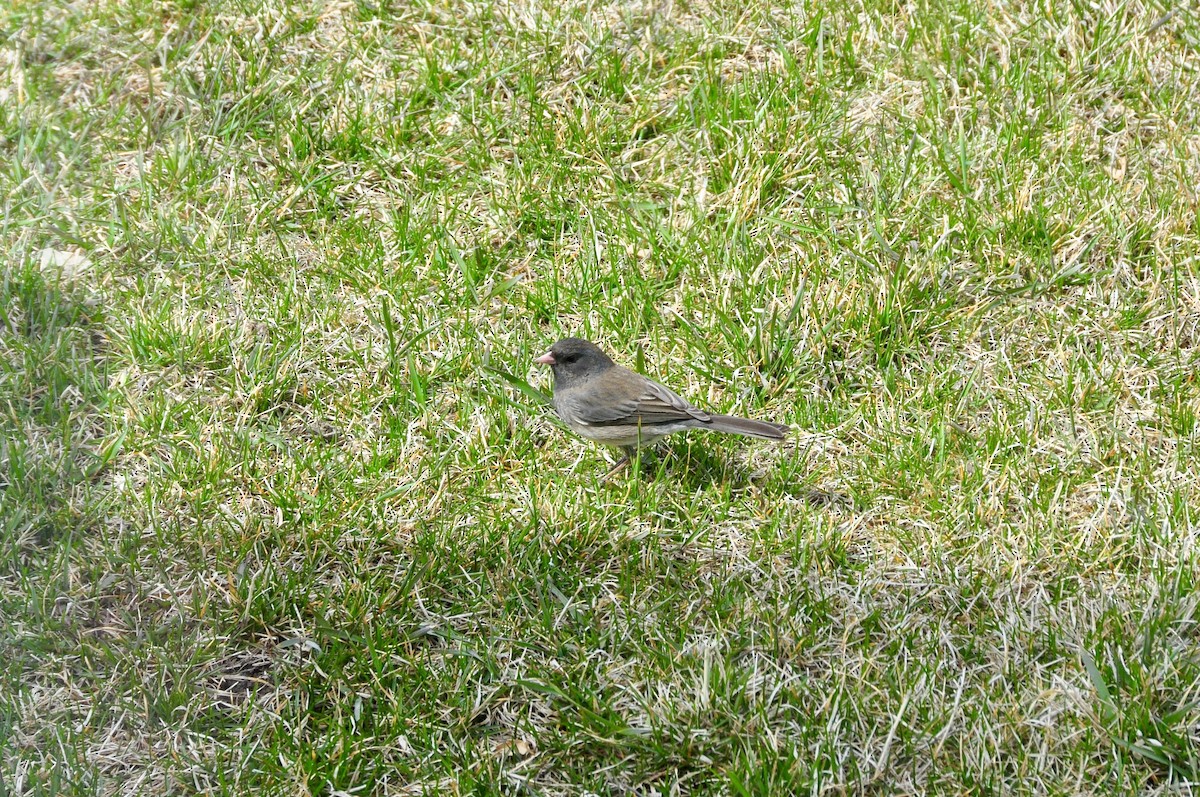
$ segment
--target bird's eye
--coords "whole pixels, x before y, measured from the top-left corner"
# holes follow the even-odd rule
[[[569,364],[576,362],[579,358],[579,354],[570,354],[563,357],[563,362]]]

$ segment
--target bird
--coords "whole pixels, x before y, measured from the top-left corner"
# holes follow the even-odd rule
[[[665,386],[634,371],[617,364],[596,344],[578,337],[567,337],[555,342],[547,353],[533,360],[536,364],[550,366],[553,374],[553,405],[556,413],[572,431],[584,438],[623,450],[625,455],[610,471],[610,475],[636,458],[639,450],[670,434],[691,429],[704,429],[775,441],[784,440],[790,429],[788,425],[721,414],[709,413],[696,407]]]

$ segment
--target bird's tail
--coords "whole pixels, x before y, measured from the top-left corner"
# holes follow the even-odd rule
[[[711,415],[707,428],[723,432],[770,440],[783,440],[791,429],[787,425],[755,420],[727,415]]]

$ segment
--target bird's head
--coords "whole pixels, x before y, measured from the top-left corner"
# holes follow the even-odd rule
[[[550,366],[554,374],[556,389],[560,389],[606,370],[614,366],[613,361],[597,346],[589,341],[579,338],[569,337],[560,340],[553,344],[547,353],[537,358],[533,362]]]

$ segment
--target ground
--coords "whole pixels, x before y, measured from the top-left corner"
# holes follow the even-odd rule
[[[1121,0],[1017,2],[474,2],[451,0],[310,3],[14,0],[0,11],[0,793],[24,795],[765,794],[1191,794],[1200,789],[1200,428],[1200,14],[1195,5]],[[568,333],[587,337],[706,408],[792,424],[785,445],[696,433],[667,440],[634,475],[601,481],[613,456],[569,434],[543,403],[550,379],[530,361]]]

